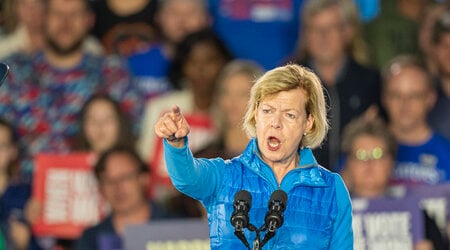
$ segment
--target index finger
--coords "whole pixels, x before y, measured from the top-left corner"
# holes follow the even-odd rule
[[[172,107],[172,113],[175,115],[180,115],[181,114],[181,110],[180,110],[179,106],[175,105]]]

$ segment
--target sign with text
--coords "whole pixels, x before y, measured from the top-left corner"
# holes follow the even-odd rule
[[[419,200],[414,197],[395,199],[384,198],[376,199],[352,199],[353,209],[354,250],[360,250],[377,249],[392,250],[413,249],[414,244],[423,239],[425,234],[424,231],[424,217],[419,205]]]
[[[165,250],[173,249],[182,250],[209,250],[210,248],[208,222],[198,219],[176,219],[172,220],[167,220],[153,221],[147,224],[139,225],[133,225],[126,228],[124,240],[125,249]]]
[[[85,153],[73,153],[69,154],[40,154],[35,157],[35,171],[33,177],[33,197],[42,204],[42,208],[39,219],[33,226],[33,232],[39,236],[50,236],[73,239],[77,238],[81,234],[85,227],[95,224],[101,219],[103,208],[104,207],[99,194],[96,181],[92,169],[94,158],[91,154]]]
[[[415,196],[419,198],[422,208],[427,211],[428,215],[434,219],[439,228],[443,232],[447,232],[447,225],[450,221],[450,183],[443,183],[445,184],[433,185],[416,186],[409,189],[408,190],[407,196]]]

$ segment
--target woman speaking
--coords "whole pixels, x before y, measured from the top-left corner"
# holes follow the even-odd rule
[[[155,133],[164,140],[165,159],[170,177],[175,187],[185,194],[201,201],[206,208],[208,215],[211,249],[250,249],[252,244],[254,249],[353,249],[353,240],[350,197],[340,176],[318,165],[310,149],[320,145],[328,130],[325,99],[322,86],[317,76],[307,68],[298,65],[290,64],[269,71],[257,80],[252,89],[244,121],[244,128],[251,139],[246,149],[241,155],[230,160],[194,158],[188,146],[189,126],[179,107],[174,106],[171,111],[163,114],[154,126]]]

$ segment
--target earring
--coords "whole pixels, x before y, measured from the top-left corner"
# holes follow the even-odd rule
[[[305,136],[308,134],[305,132],[302,134]]]

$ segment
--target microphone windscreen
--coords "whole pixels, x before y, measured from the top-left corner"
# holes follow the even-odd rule
[[[282,209],[283,210],[285,209],[287,198],[287,194],[283,190],[279,189],[275,191],[271,195],[269,204],[271,204],[273,202],[277,201],[283,204]]]
[[[246,201],[248,204],[248,206],[250,209],[252,200],[251,195],[248,191],[245,190],[241,190],[236,193],[234,201],[235,203],[239,201]]]

